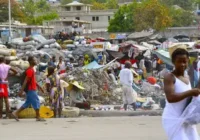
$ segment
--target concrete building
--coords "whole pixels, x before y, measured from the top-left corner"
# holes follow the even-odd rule
[[[78,24],[77,27],[82,32],[88,32],[86,33],[93,32],[103,32],[107,31],[107,28],[109,24],[109,20],[113,17],[114,13],[118,10],[91,10],[92,5],[80,3],[76,1],[72,1],[74,2],[65,5],[61,5],[57,7],[57,10],[60,17],[60,19],[56,21],[56,25],[54,20],[45,24],[52,25],[54,26],[55,33],[57,31],[65,30],[69,30],[71,28],[73,28],[73,23]],[[68,22],[66,25],[66,21]]]
[[[48,38],[49,36],[53,35],[53,27],[49,26],[42,26],[32,25],[28,25],[21,23],[17,22],[17,24],[15,21],[13,24],[12,22],[11,28],[12,34],[12,38],[26,37],[30,35],[37,34],[41,34],[46,37]],[[0,24],[0,40],[3,42],[8,42],[9,30],[9,24],[7,23],[3,23],[5,24]],[[2,32],[6,33],[3,35],[5,35],[4,39],[3,40],[2,35]],[[4,40],[5,40],[6,41],[2,41]]]

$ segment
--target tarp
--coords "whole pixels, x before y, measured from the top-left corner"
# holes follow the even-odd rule
[[[114,58],[119,58],[120,59],[124,57],[126,55],[124,53],[120,52],[118,52],[110,50],[106,50],[108,53],[110,55]]]
[[[102,67],[103,67],[103,65],[99,65],[96,61],[94,61],[83,67],[85,69],[98,69]]]
[[[140,51],[144,51],[150,49],[148,48],[147,48],[141,45],[134,44],[133,46],[135,47]]]
[[[183,44],[187,46],[187,49],[192,49],[195,43],[196,42],[181,42],[177,43],[173,43],[172,45],[179,45]]]
[[[167,64],[171,66],[173,66],[173,64],[172,64],[170,56],[168,51],[162,50],[155,50],[157,51],[153,51],[153,54],[157,55],[158,58],[162,60],[165,64]]]
[[[128,36],[128,39],[134,39],[147,37],[151,35],[153,35],[153,33],[151,32],[141,31],[143,32],[137,32],[133,33]]]
[[[190,50],[188,51],[190,56],[193,57],[198,57],[200,53],[200,49],[192,49],[194,50]]]

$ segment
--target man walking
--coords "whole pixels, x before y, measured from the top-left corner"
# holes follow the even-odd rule
[[[26,73],[26,77],[23,84],[21,89],[19,93],[19,96],[22,96],[23,93],[26,87],[27,87],[28,91],[26,94],[26,101],[19,110],[16,111],[12,113],[13,117],[17,120],[15,121],[19,121],[18,116],[18,114],[26,108],[28,108],[31,104],[34,109],[36,113],[36,121],[45,121],[44,119],[40,118],[39,110],[40,108],[40,103],[37,92],[36,93],[37,87],[42,91],[43,91],[39,85],[36,82],[34,67],[35,66],[37,65],[37,61],[36,61],[35,57],[31,56],[28,58],[28,61],[30,65],[30,67],[26,70],[25,75]]]
[[[133,74],[131,70],[130,71],[131,65],[132,64],[128,61],[126,61],[125,64],[125,68],[121,70],[119,75],[120,77],[120,83],[121,83],[123,87],[122,86],[123,92],[123,97],[124,109],[127,110],[127,106],[130,105],[132,105],[134,110],[136,110],[136,103],[135,105],[136,99],[136,97],[137,93],[133,90],[132,84],[133,86]],[[135,94],[133,93],[135,92]]]

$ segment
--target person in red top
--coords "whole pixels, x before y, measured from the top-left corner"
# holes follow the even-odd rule
[[[19,96],[23,96],[22,95],[26,86],[28,86],[28,92],[26,94],[26,101],[22,106],[21,108],[16,111],[12,113],[13,117],[18,121],[19,121],[18,116],[18,114],[26,108],[28,108],[31,104],[32,106],[36,112],[36,121],[45,121],[44,119],[40,118],[39,110],[40,108],[40,103],[37,92],[36,93],[37,87],[43,92],[43,91],[39,85],[37,84],[35,76],[34,66],[37,65],[37,62],[35,58],[36,57],[30,56],[28,59],[30,66],[26,71],[26,77],[23,84],[21,89],[19,93]]]

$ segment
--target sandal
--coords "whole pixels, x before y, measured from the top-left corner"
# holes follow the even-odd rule
[[[37,118],[36,121],[41,122],[45,122],[46,120],[42,118]]]
[[[18,117],[13,113],[11,113],[12,117],[17,121],[19,121]]]

